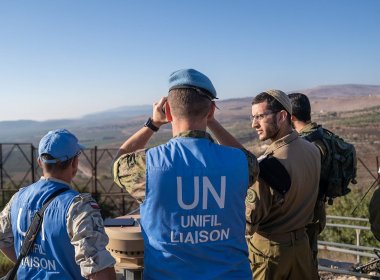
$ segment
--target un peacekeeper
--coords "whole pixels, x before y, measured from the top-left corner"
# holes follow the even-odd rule
[[[108,238],[105,233],[99,207],[89,194],[80,194],[70,188],[70,184],[78,169],[78,158],[83,146],[79,144],[77,138],[66,129],[51,131],[42,138],[39,144],[39,154],[38,163],[43,171],[43,175],[39,181],[21,189],[14,195],[0,214],[0,250],[15,263],[20,251],[22,242],[35,212],[39,210],[51,194],[60,189],[68,189],[56,197],[45,210],[43,224],[29,255],[23,259],[17,273],[18,279],[115,279],[114,259],[106,249]]]
[[[376,238],[376,239],[380,241],[380,188],[377,188],[374,192],[369,205],[369,219],[371,227],[372,232]]]
[[[314,216],[312,222],[306,226],[307,232],[315,266],[318,267],[318,260],[317,256],[318,252],[318,237],[325,227],[326,223],[325,196],[321,190],[326,189],[322,186],[329,179],[324,177],[323,166],[327,165],[327,149],[322,140],[318,139],[312,142],[319,150],[321,157],[321,170],[319,191],[317,201],[314,210]],[[293,93],[288,95],[291,101],[292,107],[292,114],[291,118],[294,129],[298,132],[301,137],[305,137],[318,129],[318,124],[311,121],[311,109],[310,102],[307,96],[301,93]]]
[[[245,236],[245,208],[244,201],[249,185],[254,182],[258,172],[258,166],[255,156],[243,148],[214,118],[216,91],[212,83],[204,74],[192,69],[183,69],[171,74],[169,80],[169,95],[153,105],[153,115],[142,128],[129,138],[120,148],[114,164],[114,178],[116,183],[125,189],[141,203],[141,222],[144,239],[144,279],[252,279]],[[167,122],[171,122],[173,138],[165,144],[144,150],[148,141],[157,130]],[[217,137],[223,138],[222,145],[216,144],[206,130],[207,124]]]
[[[247,231],[251,236],[248,241],[251,263],[254,279],[318,279],[318,272],[312,261],[312,256],[305,227],[312,221],[314,208],[318,193],[318,188],[320,169],[320,154],[315,146],[299,137],[298,133],[292,130],[291,121],[292,108],[288,96],[280,90],[268,90],[257,95],[252,101],[252,126],[256,131],[260,141],[270,140],[271,143],[263,155],[259,159],[260,173],[258,181],[248,191],[246,202]]]

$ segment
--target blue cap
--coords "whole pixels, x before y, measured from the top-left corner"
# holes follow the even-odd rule
[[[59,161],[65,161],[79,154],[82,149],[84,149],[84,146],[78,143],[76,136],[65,129],[59,129],[50,131],[40,140],[38,152],[39,152],[39,158],[45,163],[55,163]],[[48,154],[55,159],[48,160],[41,158],[41,154]]]
[[[203,90],[211,99],[217,99],[217,94],[215,89],[212,83],[209,78],[200,72],[193,69],[184,69],[173,72],[170,76],[169,79],[169,91],[173,89],[182,88],[195,88]]]

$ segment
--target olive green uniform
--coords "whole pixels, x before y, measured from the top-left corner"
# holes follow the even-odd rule
[[[371,227],[372,232],[376,238],[376,239],[380,241],[380,188],[379,188],[377,189],[376,189],[371,199],[369,206],[369,219]]]
[[[138,203],[142,203],[145,199],[146,175],[146,148],[132,153],[122,155],[114,162],[113,171],[114,179],[118,186],[125,189],[132,197],[136,199]],[[247,157],[249,174],[249,187],[255,182],[259,172],[259,169],[256,157],[250,152],[244,149],[241,149]],[[189,130],[191,131],[180,132],[176,137],[208,138],[212,141],[211,135],[204,131]]]
[[[318,189],[320,169],[320,154],[314,145],[300,138],[297,132],[293,132],[272,143],[265,152],[264,156],[271,155],[280,161],[287,171],[291,179],[291,185],[289,190],[284,196],[274,190],[264,181],[259,177],[258,181],[248,191],[246,202],[247,233],[251,235],[248,241],[252,271],[255,279],[318,279],[318,272],[313,263],[305,227],[312,221],[314,208],[318,193]]]
[[[325,195],[319,193],[317,201],[314,210],[314,217],[311,223],[307,225],[307,232],[309,239],[310,246],[312,251],[314,264],[318,267],[318,260],[317,256],[318,252],[318,237],[325,227],[326,223]],[[318,140],[311,142],[316,145],[320,152],[321,156],[321,166],[327,164],[327,149],[323,141],[318,139]],[[313,132],[318,128],[318,123],[312,122],[302,128],[299,133],[301,137],[307,136]],[[321,173],[320,183],[324,181]],[[322,187],[318,189],[323,189]]]

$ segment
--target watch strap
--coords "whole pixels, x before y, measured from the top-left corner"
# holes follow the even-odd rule
[[[152,118],[149,118],[144,125],[146,127],[150,128],[152,131],[157,132],[159,129],[159,127],[155,126],[153,123],[153,122]]]

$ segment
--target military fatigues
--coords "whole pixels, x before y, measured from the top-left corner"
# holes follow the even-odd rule
[[[376,189],[371,199],[369,206],[369,219],[371,226],[371,230],[374,235],[376,239],[380,241],[380,188],[379,188],[377,189]]]
[[[248,234],[252,235],[248,241],[251,265],[255,279],[318,279],[318,273],[313,264],[310,248],[305,230],[305,226],[312,221],[313,211],[317,197],[320,169],[320,155],[317,148],[312,144],[300,138],[295,131],[272,143],[265,152],[264,156],[271,155],[280,161],[287,171],[291,179],[291,185],[289,190],[285,195],[281,195],[260,178],[248,192],[246,200],[246,214]]]
[[[80,274],[84,277],[109,267],[114,267],[115,261],[105,247],[108,242],[108,237],[105,233],[99,207],[89,194],[77,194],[74,198],[67,212],[66,221],[66,231],[71,243],[66,246],[73,246],[75,251],[75,260],[66,260],[80,266]],[[11,210],[16,194],[15,194],[4,208],[0,215],[0,248],[6,248],[14,246],[14,234],[12,230],[12,225]],[[47,179],[42,176],[41,180],[48,182],[63,184],[70,187],[70,185],[60,180],[52,178]],[[35,261],[29,265],[38,269]],[[53,276],[58,279],[59,275]],[[62,240],[57,240],[57,242],[62,242]],[[49,245],[54,247],[54,243]]]
[[[313,254],[313,259],[314,263],[318,268],[318,261],[317,257],[318,251],[318,245],[317,243],[319,234],[325,229],[326,221],[325,196],[319,192],[317,201],[314,210],[314,217],[311,223],[307,225],[307,232],[309,239],[310,246]],[[318,140],[311,142],[316,145],[320,152],[321,156],[321,164],[323,167],[326,163],[327,159],[326,152],[327,154],[327,149],[322,140],[316,139]],[[318,127],[317,123],[312,122],[303,127],[299,133],[301,137],[304,137],[315,131]],[[320,185],[326,178],[322,178],[322,173],[320,179]],[[323,189],[322,187],[318,189]]]
[[[114,180],[119,186],[126,189],[126,191],[140,203],[144,201],[145,196],[146,176],[146,148],[133,153],[125,154],[119,157],[114,163],[113,168]],[[249,168],[249,182],[251,186],[256,180],[259,170],[256,158],[253,154],[243,148],[242,151],[246,154]],[[185,131],[176,136],[177,137],[209,138],[213,141],[209,134],[201,131]]]

